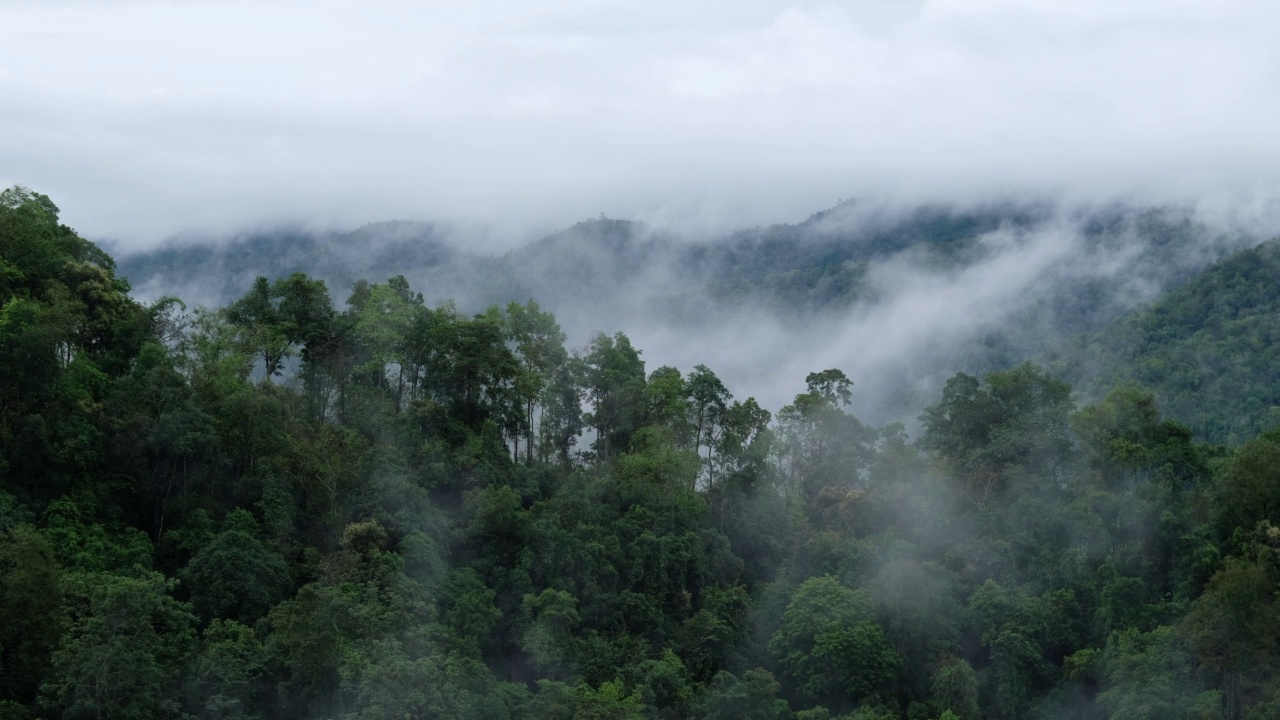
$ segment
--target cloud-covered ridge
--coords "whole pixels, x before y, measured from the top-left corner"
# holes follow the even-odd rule
[[[327,228],[387,218],[510,219],[509,235],[526,239],[551,230],[565,219],[607,213],[668,226],[726,228],[799,217],[814,204],[869,193],[949,202],[1029,190],[1090,199],[1124,196],[1140,201],[1195,200],[1205,194],[1271,195],[1280,184],[1280,141],[1270,121],[1280,109],[1275,5],[1252,0],[1225,6],[1203,0],[1046,3],[1003,0],[817,4],[755,0],[745,3],[620,2],[605,5],[566,0],[531,5],[494,0],[446,6],[383,0],[363,2],[8,3],[0,40],[0,186],[21,182],[63,200],[71,223],[89,235],[141,246],[188,227],[223,233],[257,223],[303,222]]]

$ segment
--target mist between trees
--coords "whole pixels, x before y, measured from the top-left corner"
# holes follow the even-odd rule
[[[775,411],[804,389],[803,377],[815,368],[839,367],[856,380],[854,403],[860,418],[876,424],[903,422],[915,435],[918,415],[958,369],[978,376],[1035,358],[1094,395],[1091,377],[1106,370],[1090,359],[1088,373],[1071,374],[1087,360],[1058,361],[1077,350],[1077,341],[1167,291],[1232,251],[1258,242],[1257,222],[1239,220],[1245,213],[1210,212],[1182,207],[1086,206],[1013,200],[970,205],[904,205],[870,201],[846,202],[795,224],[780,224],[714,235],[668,231],[635,222],[600,217],[500,253],[477,252],[487,243],[478,231],[439,223],[380,222],[349,233],[265,229],[225,238],[187,239],[121,257],[121,271],[148,301],[172,294],[213,305],[230,304],[260,275],[276,278],[300,272],[325,281],[334,302],[341,305],[355,281],[403,275],[432,307],[449,300],[468,315],[532,298],[557,317],[571,348],[582,348],[597,332],[623,329],[653,365],[712,366],[729,389]]]
[[[1271,718],[1280,712],[1277,581],[1280,577],[1280,435],[1269,431],[1231,448],[1197,442],[1188,428],[1161,415],[1151,392],[1125,384],[1080,408],[1068,384],[1031,362],[983,375],[954,374],[924,407],[914,441],[901,424],[867,425],[856,418],[857,377],[819,363],[792,381],[804,389],[774,413],[749,396],[734,397],[709,365],[652,368],[625,333],[598,334],[574,351],[555,317],[531,300],[474,312],[429,303],[404,277],[358,283],[338,308],[325,282],[300,273],[251,281],[224,308],[188,308],[174,297],[139,304],[104,252],[62,224],[50,199],[17,187],[0,195],[0,716],[8,718],[860,718]]]

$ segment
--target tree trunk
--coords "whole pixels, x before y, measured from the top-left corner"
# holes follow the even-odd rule
[[[526,464],[532,465],[533,431],[534,433],[533,422],[533,414],[534,404],[533,400],[529,400],[527,406],[526,448]]]
[[[1235,672],[1227,671],[1224,675],[1224,711],[1226,720],[1239,720],[1241,716],[1239,680]]]

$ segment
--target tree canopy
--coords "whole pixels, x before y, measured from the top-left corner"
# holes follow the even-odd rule
[[[0,195],[0,718],[380,718],[689,719],[1263,718],[1279,707],[1280,438],[1257,432],[1235,448],[1199,444],[1189,428],[1161,414],[1156,395],[1126,383],[1083,408],[1065,381],[1034,363],[977,376],[956,373],[921,416],[919,436],[858,421],[853,379],[834,367],[809,373],[804,391],[774,414],[703,366],[650,368],[625,332],[600,333],[574,349],[552,314],[532,300],[468,315],[449,302],[432,307],[405,277],[354,283],[344,303],[323,282],[299,273],[257,278],[226,308],[188,308],[174,298],[141,305],[106,254],[65,226],[48,197],[17,187]]]

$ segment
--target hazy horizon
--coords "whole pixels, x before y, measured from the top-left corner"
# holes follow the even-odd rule
[[[1005,0],[814,4],[786,2],[592,4],[566,0],[533,8],[496,1],[445,9],[384,0],[350,8],[334,2],[7,2],[0,40],[0,185],[22,184],[54,197],[67,208],[65,221],[87,235],[137,249],[180,234],[226,235],[247,228],[296,223],[328,230],[395,218],[482,226],[500,247],[600,214],[699,232],[798,220],[843,198],[867,197],[894,202],[977,202],[1000,197],[1048,197],[1073,202],[1189,203],[1248,209],[1280,197],[1280,141],[1268,122],[1280,108],[1280,55],[1268,33],[1280,10],[1258,1],[1223,8],[1211,2],[1074,3],[1050,8]]]

